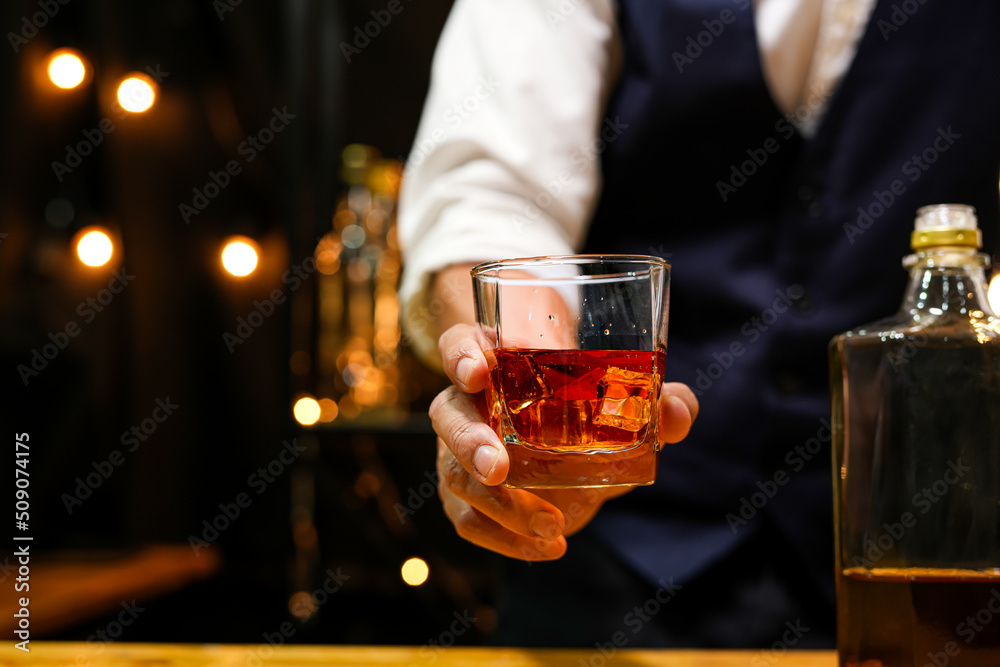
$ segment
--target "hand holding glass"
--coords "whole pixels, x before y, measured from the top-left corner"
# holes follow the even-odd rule
[[[487,395],[491,424],[509,453],[510,467],[504,486],[515,488],[557,488],[649,485],[655,481],[658,453],[658,403],[664,375],[668,320],[669,264],[654,256],[582,255],[506,260],[482,264],[472,269],[478,322],[486,338],[491,369]]]

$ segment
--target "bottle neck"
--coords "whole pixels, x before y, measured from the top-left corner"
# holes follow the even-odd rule
[[[989,257],[973,248],[963,248],[950,246],[927,247],[905,258],[902,265],[910,270],[910,278],[901,311],[909,314],[916,321],[946,317],[982,318],[993,314],[988,301],[985,271],[989,264]]]

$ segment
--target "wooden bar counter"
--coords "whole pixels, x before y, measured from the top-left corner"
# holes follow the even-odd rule
[[[605,665],[630,667],[836,667],[836,656],[834,651],[788,651],[779,655],[770,651],[620,650],[608,659],[596,650],[517,649],[505,648],[447,648],[370,646],[295,646],[241,645],[137,644],[122,643],[96,644],[31,641],[29,654],[15,649],[9,639],[0,654],[0,665],[31,665],[35,667],[273,667],[408,667],[412,666],[459,667],[598,667]]]

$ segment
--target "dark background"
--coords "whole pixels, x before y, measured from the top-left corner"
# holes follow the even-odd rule
[[[280,275],[313,251],[314,239],[327,229],[344,184],[339,178],[341,148],[350,143],[367,143],[394,158],[410,150],[428,80],[431,55],[451,3],[446,0],[401,0],[403,9],[348,62],[341,49],[387,2],[299,0],[275,3],[175,0],[153,2],[16,0],[0,8],[0,76],[5,94],[0,110],[0,335],[5,440],[22,431],[30,434],[32,565],[115,563],[151,544],[184,545],[247,488],[249,476],[276,458],[286,440],[307,448],[213,541],[223,563],[206,578],[137,600],[146,609],[119,639],[131,641],[258,642],[290,620],[297,631],[284,641],[423,644],[439,639],[458,613],[478,618],[457,643],[489,641],[495,582],[487,555],[456,538],[434,495],[423,504],[434,455],[433,437],[422,414],[441,380],[428,374],[409,404],[413,419],[377,429],[349,425],[304,431],[291,421],[292,396],[309,389],[309,377],[290,372],[294,327],[316,307],[309,281],[231,353],[221,336],[280,283]],[[122,445],[121,434],[150,417],[159,399],[179,406],[87,499],[68,510],[64,496]],[[111,101],[118,79],[130,70],[155,72],[161,78],[158,102],[147,114],[118,115]],[[77,90],[57,93],[42,74],[47,56],[57,47],[75,47],[90,61],[92,77]],[[221,240],[236,232],[256,238],[262,248],[261,267],[241,282],[223,275],[216,259]],[[119,237],[112,264],[92,270],[76,261],[70,241],[77,229],[102,224]],[[203,211],[185,221],[178,209],[232,158],[245,166]],[[87,639],[116,617],[87,606],[45,639]],[[244,163],[237,146],[273,118],[276,109],[295,117],[252,163]],[[82,330],[26,385],[18,369],[72,321]],[[346,583],[305,620],[290,614],[294,594],[317,590],[338,567]],[[51,166],[107,118],[114,126],[72,172],[58,177]],[[127,287],[87,323],[77,307],[108,286],[116,270],[130,277]],[[408,587],[399,576],[400,564],[412,555],[429,562],[431,577],[422,587]],[[45,8],[56,12],[32,33],[24,23]],[[402,520],[391,508],[408,497],[416,512]],[[8,32],[29,38],[15,52]],[[4,600],[12,593],[12,580],[3,574]]]

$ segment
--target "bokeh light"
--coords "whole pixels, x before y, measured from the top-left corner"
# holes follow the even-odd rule
[[[320,405],[315,399],[309,396],[298,398],[293,407],[293,413],[294,417],[299,424],[306,426],[311,426],[318,422],[322,413]]]
[[[45,219],[48,224],[55,228],[63,228],[67,227],[73,222],[76,213],[73,205],[69,200],[58,197],[49,201],[46,205],[44,212]]]
[[[257,243],[247,237],[237,236],[226,240],[221,255],[222,265],[232,275],[240,277],[246,276],[253,272],[257,265],[259,253]]]
[[[59,49],[50,56],[47,72],[50,80],[56,87],[63,89],[74,89],[84,81],[86,74],[86,66],[82,58],[77,52],[70,49]]]
[[[130,73],[121,83],[117,91],[117,99],[122,108],[129,112],[138,113],[145,112],[153,106],[157,95],[155,82],[146,75],[139,73]]]
[[[321,398],[318,402],[321,411],[319,421],[324,422],[331,422],[338,416],[339,410],[337,403],[333,400],[329,398]]]
[[[988,294],[988,298],[992,311],[997,314],[1000,314],[1000,273],[997,273],[992,279],[989,286]]]
[[[297,591],[289,598],[288,605],[289,610],[292,615],[300,620],[304,620],[310,617],[317,609],[316,600],[311,594],[305,591]]]
[[[82,230],[78,233],[74,243],[79,260],[89,266],[98,267],[107,263],[113,255],[114,247],[109,234],[103,228],[91,227]]]
[[[422,559],[415,557],[404,562],[401,568],[401,575],[405,583],[411,586],[418,586],[424,583],[427,579],[429,575],[429,568],[426,562]]]

